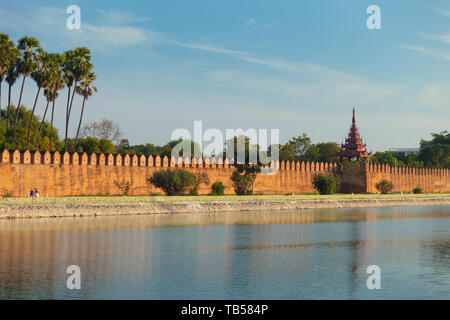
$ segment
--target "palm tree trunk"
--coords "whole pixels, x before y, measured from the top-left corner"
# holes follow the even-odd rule
[[[9,84],[8,93],[8,100],[7,117],[7,130],[9,130],[10,122],[10,114],[11,98],[11,91],[12,85]]]
[[[74,83],[72,95],[66,118],[66,124],[65,141],[65,151],[67,151],[67,145],[68,137],[67,139],[69,125],[71,112],[74,98],[75,93],[76,89],[77,81],[74,82]]]
[[[54,116],[55,100],[57,99],[53,99],[52,106],[51,122],[50,139],[50,150],[52,153],[53,149],[53,124]]]
[[[74,84],[74,89],[72,93],[72,96],[69,109],[68,118],[70,118],[70,116],[72,108],[74,97],[76,89],[77,81],[75,81]]]
[[[16,107],[16,114],[14,123],[13,136],[13,143],[15,142],[16,128],[18,120],[19,114],[19,110],[22,98],[23,91],[25,80],[26,78],[24,74],[23,79],[21,89],[19,97],[18,105]]]
[[[40,138],[42,132],[43,126],[48,108],[50,102],[51,101],[47,100],[46,108],[45,109],[41,123],[39,130],[39,134],[36,139],[35,146],[35,150],[39,149],[38,148],[38,145]]]
[[[28,126],[27,141],[26,146],[26,150],[28,150],[29,142],[30,138],[30,134],[33,117],[35,110],[39,95],[41,88],[41,86],[38,86],[38,90],[35,99],[34,104],[33,106],[31,115]]]
[[[71,86],[68,86],[68,93],[66,109],[66,115],[65,132],[65,141],[64,148],[65,152],[67,152],[68,142],[68,132],[69,114],[70,96]]]
[[[81,125],[84,111],[85,103],[86,99],[84,96],[83,101],[82,108],[80,118],[76,135],[74,142],[73,152],[77,151],[76,150],[77,141]]]

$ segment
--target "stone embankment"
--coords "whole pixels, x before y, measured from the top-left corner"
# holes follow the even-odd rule
[[[260,200],[238,201],[191,201],[169,202],[160,201],[136,203],[98,204],[14,204],[0,205],[0,218],[8,219],[21,218],[45,218],[68,217],[103,216],[134,215],[165,214],[190,213],[198,213],[262,211],[299,210],[308,209],[331,208],[353,208],[399,206],[450,206],[450,197],[435,197],[433,198],[378,199],[338,199],[316,200]]]

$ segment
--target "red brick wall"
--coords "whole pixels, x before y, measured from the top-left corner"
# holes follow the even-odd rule
[[[379,192],[376,188],[377,183],[384,179],[393,183],[394,187],[393,192],[411,192],[416,188],[421,188],[425,192],[450,192],[450,169],[422,168],[398,167],[390,167],[389,165],[379,164],[366,164],[366,187],[368,192]]]
[[[232,183],[230,178],[234,168],[225,163],[214,163],[209,159],[202,161],[186,159],[170,159],[157,157],[106,155],[68,154],[61,155],[57,152],[53,153],[47,152],[43,154],[17,151],[11,152],[4,150],[1,155],[0,170],[0,195],[10,194],[14,196],[27,196],[31,188],[38,188],[41,196],[62,196],[108,194],[113,195],[123,193],[113,182],[131,182],[131,195],[148,195],[163,192],[147,182],[156,170],[165,170],[169,167],[183,167],[192,172],[207,172],[210,182],[221,181],[226,186],[225,194],[234,194]],[[312,182],[313,176],[318,173],[331,174],[337,170],[337,164],[288,162],[281,162],[273,165],[279,168],[277,173],[270,175],[258,175],[254,185],[254,193],[259,194],[287,194],[294,193],[315,192]],[[210,194],[210,186],[201,185],[200,194]]]
[[[57,152],[49,153],[9,151],[5,150],[1,153],[0,162],[0,195],[27,196],[31,188],[38,188],[42,196],[60,196],[108,194],[113,195],[123,193],[113,182],[131,182],[131,195],[148,195],[163,192],[147,182],[156,170],[164,170],[170,167],[183,167],[192,172],[207,172],[210,182],[221,181],[226,186],[225,194],[234,194],[232,183],[230,178],[234,168],[225,163],[214,163],[209,159],[202,161],[187,159],[170,159],[157,157],[110,155],[71,154],[67,153],[61,155]],[[313,176],[319,173],[332,175],[336,173],[339,167],[336,163],[282,162],[273,164],[280,169],[273,175],[258,175],[254,185],[255,194],[275,194],[308,193],[316,192],[312,184]],[[366,191],[371,192],[377,192],[375,185],[384,178],[394,183],[394,192],[411,192],[415,187],[420,187],[426,192],[450,192],[450,178],[448,169],[394,168],[383,165],[366,165]],[[210,193],[210,186],[202,186],[199,191],[200,195]]]

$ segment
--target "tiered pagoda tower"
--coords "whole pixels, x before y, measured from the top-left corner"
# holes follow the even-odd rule
[[[362,140],[358,132],[358,129],[356,125],[355,114],[355,110],[353,107],[353,113],[352,124],[349,132],[348,137],[345,141],[345,144],[341,144],[341,148],[342,148],[341,152],[336,153],[341,158],[341,162],[344,157],[349,159],[353,158],[357,158],[358,161],[362,158],[369,158],[372,156],[372,152],[367,152],[366,145],[367,144],[363,144]]]

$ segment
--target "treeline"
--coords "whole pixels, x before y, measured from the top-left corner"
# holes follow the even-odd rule
[[[0,33],[0,143],[3,148],[25,150],[54,150],[75,151],[77,147],[77,141],[80,131],[85,108],[85,103],[97,88],[93,84],[95,77],[89,49],[82,47],[60,53],[48,53],[42,49],[38,40],[32,37],[23,37],[15,43],[7,34]],[[63,142],[59,141],[57,131],[53,126],[56,104],[57,100],[65,104],[65,133]],[[68,132],[74,104],[75,93],[82,97],[80,116],[78,121],[77,132],[74,139],[68,139]],[[22,100],[25,84],[30,77],[36,85],[36,91],[31,110],[26,109],[22,104]],[[41,118],[35,117],[35,112],[42,95],[45,99],[45,109]],[[2,86],[5,82],[8,89],[6,108],[3,108],[2,99]],[[12,95],[12,89],[16,84],[21,88],[15,104]],[[67,95],[65,99],[58,99],[66,87]],[[48,115],[51,123],[44,121]]]
[[[80,130],[80,138],[68,138],[63,140],[59,139],[58,131],[50,122],[41,120],[37,115],[32,115],[32,111],[22,106],[19,110],[19,119],[16,130],[19,141],[25,142],[28,125],[31,118],[31,137],[40,136],[37,150],[46,151],[56,150],[62,153],[66,150],[79,152],[113,154],[118,153],[122,154],[137,155],[171,157],[173,148],[182,140],[170,141],[163,145],[156,145],[151,143],[132,145],[127,139],[123,139],[119,126],[110,120],[103,119],[98,122],[93,122],[86,125]],[[371,159],[371,163],[382,163],[394,166],[450,168],[450,134],[446,131],[439,133],[433,133],[431,140],[421,140],[418,154],[398,152],[376,152]],[[335,154],[340,151],[340,146],[334,142],[328,142],[313,144],[308,136],[304,133],[301,135],[293,138],[283,145],[278,145],[279,151],[279,159],[293,161],[336,162],[340,160]],[[10,142],[10,136],[4,134],[5,126],[3,122],[0,126],[0,149],[18,150],[24,150],[24,148],[13,147]],[[224,152],[213,156],[225,158],[237,158],[237,137],[234,137],[234,150],[229,149],[228,140],[224,146]],[[260,147],[251,143],[249,138],[245,136],[245,158],[248,163],[250,150],[258,154]],[[191,152],[190,156],[194,156],[195,143],[191,141],[185,141],[191,144]],[[10,112],[14,117],[16,113],[15,106],[11,106]],[[7,114],[5,110],[1,110],[1,117],[5,118]],[[270,146],[268,152],[269,157],[274,146]]]
[[[375,153],[371,160],[374,163],[384,163],[393,166],[423,167],[444,168],[450,168],[450,133],[443,131],[443,132],[431,134],[432,138],[431,140],[426,140],[422,139],[420,142],[420,146],[418,154],[410,153],[406,154],[402,152],[379,152]]]

